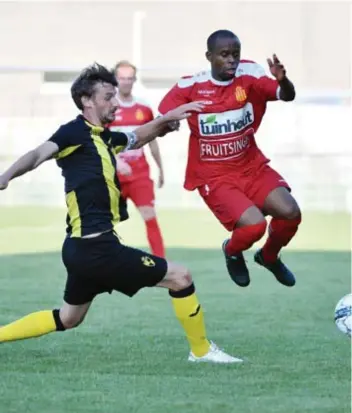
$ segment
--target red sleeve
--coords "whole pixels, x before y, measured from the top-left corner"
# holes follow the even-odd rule
[[[180,87],[179,85],[182,81],[182,80],[177,84],[164,96],[159,105],[158,108],[159,113],[163,115],[169,111],[176,108],[181,105],[190,102],[189,96],[191,88],[189,87]]]
[[[254,87],[258,93],[262,96],[265,101],[273,101],[278,100],[280,99],[279,94],[280,89],[279,86],[278,82],[275,80],[265,75],[260,77],[255,81]]]
[[[152,121],[154,119],[154,115],[152,109],[148,106],[146,110],[147,117],[146,115],[147,120],[146,122]]]

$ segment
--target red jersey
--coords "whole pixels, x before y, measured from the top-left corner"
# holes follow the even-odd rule
[[[189,141],[188,161],[186,171],[185,188],[191,191],[213,179],[217,179],[233,173],[245,173],[269,161],[257,147],[254,135],[260,125],[265,112],[267,102],[279,99],[279,86],[277,81],[267,76],[263,68],[255,62],[242,60],[238,66],[235,78],[229,81],[218,81],[213,79],[210,72],[203,72],[193,76],[184,77],[168,92],[159,105],[159,112],[163,114],[183,104],[193,101],[208,101],[202,113],[194,113],[187,119],[191,134]]]
[[[130,132],[140,126],[154,119],[152,110],[148,104],[134,97],[132,102],[122,102],[119,98],[119,107],[115,114],[115,120],[109,125],[109,129],[113,131]],[[132,174],[129,176],[125,176],[119,173],[118,175],[120,182],[129,182],[140,179],[142,177],[149,177],[150,171],[148,162],[147,162],[143,148],[141,148],[119,153],[119,156],[132,167]]]

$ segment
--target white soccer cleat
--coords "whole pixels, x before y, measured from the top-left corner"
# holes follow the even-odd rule
[[[196,362],[221,363],[225,364],[232,363],[239,363],[244,361],[242,359],[231,356],[220,349],[215,343],[211,342],[210,348],[208,352],[208,353],[201,357],[199,357],[195,356],[191,351],[188,358],[188,361],[192,362]]]

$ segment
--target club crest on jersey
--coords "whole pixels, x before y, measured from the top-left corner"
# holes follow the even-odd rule
[[[144,115],[142,111],[143,110],[138,109],[135,114],[136,120],[141,121],[145,120],[144,119]]]
[[[241,88],[243,87],[238,86],[235,90],[235,97],[238,102],[242,102],[246,100],[247,99],[247,95],[245,89]]]
[[[254,122],[254,113],[252,103],[247,103],[244,107],[236,110],[233,110],[220,113],[212,113],[200,114],[198,117],[199,132],[201,136],[207,137],[224,136],[234,134],[241,131],[246,128]]]
[[[148,256],[144,256],[140,258],[142,259],[141,260],[144,266],[150,267],[154,267],[155,265],[155,263],[153,259]]]

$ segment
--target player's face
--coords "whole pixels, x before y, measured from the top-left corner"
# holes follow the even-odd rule
[[[214,78],[221,81],[225,81],[230,80],[235,77],[236,71],[240,61],[241,49],[241,44],[237,38],[221,38],[217,40],[214,50],[206,53],[206,58],[210,61],[211,65],[212,74]]]
[[[98,83],[95,87],[95,92],[91,99],[92,103],[92,106],[97,117],[103,125],[114,121],[115,117],[115,113],[118,107],[118,102],[116,98],[116,89],[113,85],[106,83]]]
[[[131,67],[126,67],[120,67],[116,72],[116,77],[118,84],[118,89],[122,96],[123,95],[130,95],[132,91],[133,86],[136,80],[136,75],[134,69]]]

